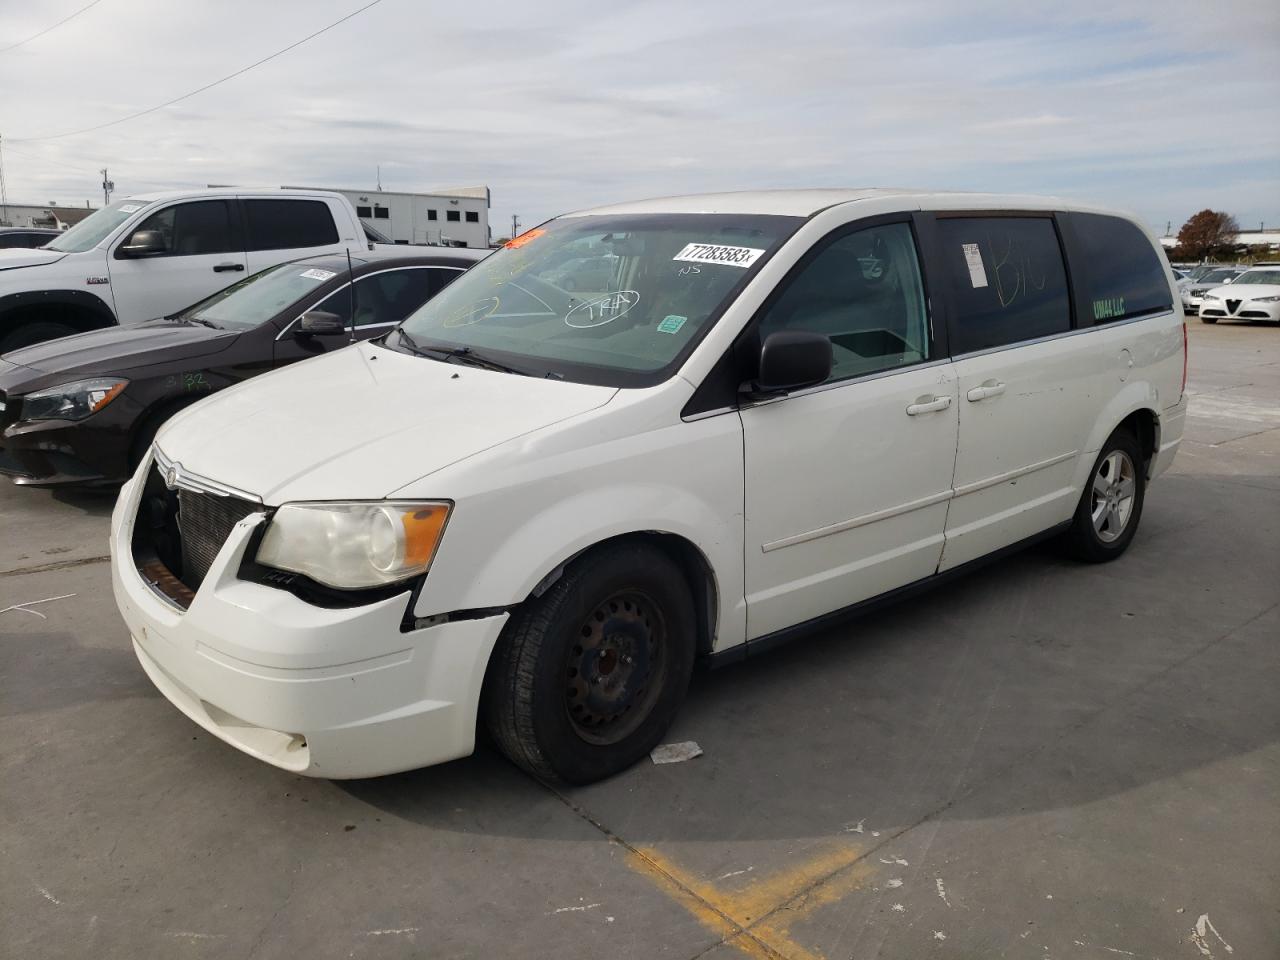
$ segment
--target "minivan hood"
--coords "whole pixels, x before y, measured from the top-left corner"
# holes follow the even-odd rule
[[[17,248],[0,249],[0,271],[25,267],[40,266],[54,263],[64,258],[67,254],[62,252],[49,250]]]
[[[164,361],[189,359],[215,353],[229,346],[241,332],[163,321],[155,321],[128,327],[111,327],[44,342],[5,353],[5,360],[41,373],[64,373],[82,375],[107,375]]]
[[[611,400],[617,389],[509,374],[399,353],[371,343],[362,343],[270,373],[216,394],[176,416],[159,432],[157,447],[188,471],[257,495],[269,504],[303,500],[380,499],[400,487],[498,444],[599,407]],[[434,495],[449,497],[452,492],[443,489]]]

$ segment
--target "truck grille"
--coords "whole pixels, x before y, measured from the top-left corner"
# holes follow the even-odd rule
[[[238,522],[261,508],[259,504],[229,496],[221,496],[182,489],[178,491],[177,521],[183,567],[181,580],[192,590],[196,590],[207,574],[219,551]]]

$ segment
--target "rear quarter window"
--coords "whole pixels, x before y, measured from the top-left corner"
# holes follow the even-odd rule
[[[251,199],[244,201],[248,222],[249,250],[253,251],[315,247],[333,244],[338,241],[338,233],[328,205],[322,201],[294,199]]]
[[[1005,346],[1064,332],[1071,328],[1070,298],[1061,249],[1053,220],[1049,217],[991,216],[938,217],[937,224],[943,283],[951,318],[951,352],[956,355]]]
[[[1084,312],[1095,324],[1112,322],[1172,309],[1172,294],[1161,259],[1144,233],[1134,224],[1124,218],[1098,214],[1071,213],[1069,218],[1075,241],[1071,259],[1073,271],[1079,273],[1084,293]]]

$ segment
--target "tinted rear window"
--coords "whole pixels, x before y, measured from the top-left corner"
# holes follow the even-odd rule
[[[1073,267],[1079,270],[1085,293],[1085,312],[1097,323],[1110,322],[1160,311],[1172,309],[1172,295],[1160,257],[1148,239],[1136,225],[1119,217],[1073,213],[1070,217],[1077,243],[1078,255],[1072,258]]]
[[[321,201],[285,199],[251,200],[245,201],[249,230],[248,250],[266,250],[314,247],[336,243],[339,237],[328,205]]]
[[[1070,302],[1061,250],[1053,221],[1046,217],[947,217],[937,220],[943,270],[942,280],[952,315],[952,353],[958,355],[1052,335],[1070,329]]]

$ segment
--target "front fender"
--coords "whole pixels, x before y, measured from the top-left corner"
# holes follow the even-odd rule
[[[418,618],[460,610],[512,606],[526,600],[538,584],[575,556],[604,541],[628,534],[653,532],[681,537],[702,555],[712,575],[719,614],[714,645],[717,650],[744,640],[746,625],[743,577],[742,435],[736,417],[716,417],[694,423],[679,423],[643,437],[625,438],[577,452],[573,457],[492,462],[481,470],[489,488],[454,498],[457,502],[414,610]],[[450,495],[451,490],[437,481],[420,491],[424,498]]]
[[[94,325],[84,327],[85,330],[114,325],[116,321],[115,315],[109,303],[91,291],[72,289],[51,289],[20,291],[0,296],[0,331],[8,326],[7,318],[12,313],[33,308],[69,308],[84,315],[92,321]]]

